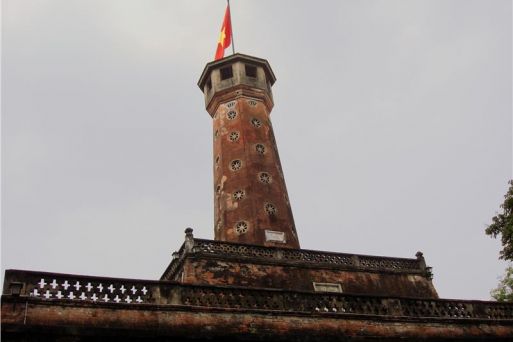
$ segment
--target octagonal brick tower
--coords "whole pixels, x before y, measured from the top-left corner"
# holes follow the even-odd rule
[[[276,79],[270,65],[266,60],[242,54],[235,54],[207,64],[197,84],[204,93],[206,109],[213,120],[213,134],[214,208],[215,240],[269,246],[300,248],[270,118],[270,113],[274,105],[271,88]]]

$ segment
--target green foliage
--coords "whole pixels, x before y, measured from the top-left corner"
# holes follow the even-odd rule
[[[493,298],[500,302],[513,302],[513,268],[511,265],[506,268],[506,272],[504,276],[500,281],[498,287],[491,291],[490,293]]]
[[[502,213],[499,213],[492,218],[492,222],[485,230],[486,234],[495,238],[500,234],[503,248],[500,252],[500,259],[503,259],[513,261],[513,180],[511,180],[507,183],[511,186],[506,194],[504,203],[500,206],[502,209]]]

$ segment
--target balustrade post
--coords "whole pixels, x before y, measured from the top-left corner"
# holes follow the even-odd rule
[[[183,300],[183,296],[182,292],[186,289],[185,288],[178,286],[172,286],[172,288],[168,289],[168,304],[175,305],[184,305]]]
[[[418,251],[416,254],[417,259],[419,267],[423,272],[426,278],[430,280],[434,278],[433,277],[432,268],[427,266],[422,252]]]
[[[383,304],[387,309],[388,314],[394,316],[404,316],[403,310],[399,299],[383,299]]]
[[[186,237],[185,235],[184,252],[187,253],[192,253],[193,251],[194,246],[194,242],[193,229],[189,227],[190,228],[186,228],[185,231]]]
[[[24,284],[20,282],[11,282],[9,286],[10,288],[10,294],[15,297],[20,296]]]
[[[274,258],[278,260],[284,259],[283,258],[283,251],[279,249],[276,249],[273,254]]]
[[[351,257],[352,261],[352,262],[355,267],[359,267],[360,265],[360,260],[358,256],[356,255],[354,255]]]
[[[425,271],[426,269],[426,263],[422,252],[418,251],[415,256],[416,256],[418,262],[421,269],[421,270]]]

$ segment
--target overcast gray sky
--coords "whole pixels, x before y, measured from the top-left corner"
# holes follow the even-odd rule
[[[272,119],[302,248],[352,253],[412,257],[421,249],[434,272],[434,283],[442,298],[487,299],[506,263],[498,261],[500,242],[485,236],[484,229],[501,205],[512,171],[512,2],[505,0],[258,1],[231,0],[236,51],[268,59],[278,79],[274,87],[275,104]],[[213,239],[212,127],[196,82],[205,64],[213,58],[226,2],[207,0],[3,0],[2,7],[2,271],[10,268],[157,280],[183,241],[185,227],[192,226],[196,237]]]

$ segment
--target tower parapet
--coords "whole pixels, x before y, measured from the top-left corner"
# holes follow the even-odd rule
[[[210,115],[214,117],[217,107],[228,98],[233,98],[235,94],[231,94],[233,91],[238,90],[238,95],[244,94],[262,99],[270,112],[274,106],[271,87],[275,83],[276,78],[267,60],[237,53],[220,60],[208,63],[205,67],[198,83],[199,88],[203,91],[205,98],[205,106]]]
[[[207,64],[200,78],[198,85],[205,95],[205,106],[213,120],[214,180],[214,206],[215,240],[261,245],[299,248],[299,244],[269,113],[274,106],[271,88],[276,79],[270,65],[266,60],[241,54],[237,54]]]

